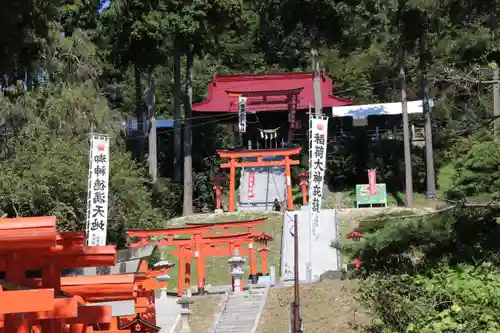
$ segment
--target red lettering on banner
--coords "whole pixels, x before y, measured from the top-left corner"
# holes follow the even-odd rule
[[[249,173],[248,190],[248,197],[250,198],[254,198],[255,196],[254,190],[255,180],[255,172],[251,172]]]
[[[369,189],[369,191],[370,195],[376,195],[377,192],[376,187],[376,170],[374,169],[370,169],[372,170],[368,170]]]

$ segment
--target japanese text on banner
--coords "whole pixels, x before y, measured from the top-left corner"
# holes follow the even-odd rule
[[[107,229],[108,196],[109,172],[109,138],[104,135],[93,135],[91,139],[91,145],[89,169],[89,183],[87,221],[87,240],[89,246],[101,246],[106,245]]]
[[[319,230],[321,208],[324,180],[326,165],[327,137],[328,129],[327,131],[328,122],[328,118],[317,118],[312,115],[310,132],[309,171],[309,183],[310,213],[311,232],[313,237],[317,240],[319,236]]]

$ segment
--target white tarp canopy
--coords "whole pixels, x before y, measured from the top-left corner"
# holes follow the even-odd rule
[[[384,115],[397,115],[402,114],[402,102],[396,102],[394,103],[366,104],[367,105],[355,105],[336,107],[332,107],[332,116],[337,117],[342,117],[365,118],[369,116]],[[407,104],[408,114],[423,113],[423,100],[418,100],[416,101],[408,101]],[[432,103],[430,103],[430,104],[432,108]]]

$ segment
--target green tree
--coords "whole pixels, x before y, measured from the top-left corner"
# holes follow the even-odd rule
[[[231,1],[195,1],[188,3],[184,1],[173,1],[169,3],[168,9],[173,14],[170,18],[170,24],[173,28],[174,39],[174,149],[176,158],[174,168],[174,179],[180,179],[180,166],[184,166],[184,194],[183,215],[193,214],[193,179],[192,156],[192,124],[191,120],[192,114],[191,110],[193,85],[192,81],[193,75],[194,57],[215,49],[220,35],[224,30],[235,26],[242,15],[242,4],[240,0]],[[181,134],[180,130],[181,104],[181,54],[186,54],[186,67],[184,99],[184,114],[185,118],[184,137],[184,150],[181,149]],[[180,163],[180,151],[184,151],[184,164]]]
[[[452,206],[439,212],[417,217],[397,217],[387,218],[375,228],[366,231],[363,242],[341,242],[340,247],[343,251],[359,257],[362,264],[360,294],[363,304],[374,311],[376,318],[375,323],[383,328],[382,332],[467,332],[471,331],[494,332],[498,331],[498,319],[495,309],[498,303],[499,248],[496,240],[500,234],[500,227],[497,221],[499,210],[497,206],[465,206],[461,205]],[[366,221],[374,224],[378,221]]]
[[[141,74],[146,71],[151,71],[165,60],[169,50],[169,38],[171,34],[169,27],[168,13],[163,1],[126,1],[118,0],[111,2],[111,6],[103,12],[101,20],[100,31],[103,37],[101,43],[106,49],[106,53],[109,60],[116,68],[123,71],[132,66],[133,70],[135,97],[135,116],[138,121],[137,155],[140,161],[144,156],[144,140],[143,121],[144,113],[142,93]]]
[[[88,156],[88,134],[92,123],[97,131],[108,133],[112,139],[111,147],[109,209],[109,240],[119,246],[125,245],[124,229],[130,228],[158,226],[165,217],[162,210],[153,207],[152,191],[146,186],[147,177],[126,151],[122,125],[122,115],[117,112],[110,113],[107,101],[102,96],[95,83],[100,71],[95,48],[83,32],[76,30],[72,37],[61,38],[58,45],[53,44],[47,55],[54,83],[46,82],[34,91],[25,92],[22,86],[14,87],[10,98],[0,97],[1,110],[0,117],[6,122],[2,128],[0,159],[3,176],[0,184],[1,210],[11,216],[33,216],[56,215],[59,230],[84,231],[86,209]]]

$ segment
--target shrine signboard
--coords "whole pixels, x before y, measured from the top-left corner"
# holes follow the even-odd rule
[[[107,229],[108,201],[109,169],[109,136],[102,134],[92,134],[90,138],[89,165],[88,184],[87,205],[86,228],[88,246],[102,246],[106,245]]]
[[[370,194],[370,184],[356,184],[356,206],[358,209],[360,205],[383,205],[387,208],[387,197],[386,184],[382,183],[378,183],[380,184],[376,184],[376,190],[374,194]]]

